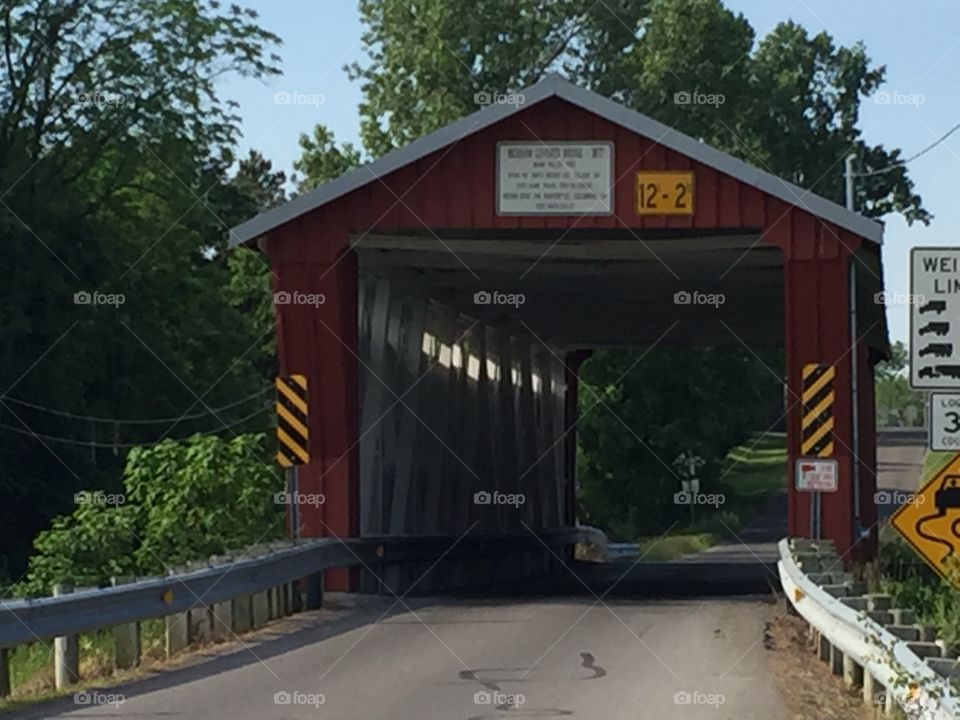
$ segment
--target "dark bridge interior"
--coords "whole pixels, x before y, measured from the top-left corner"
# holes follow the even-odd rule
[[[511,231],[507,237],[495,232],[466,238],[457,234],[369,235],[353,239],[361,255],[360,272],[391,279],[405,293],[424,296],[504,332],[521,336],[535,334],[540,340],[562,350],[618,345],[645,346],[663,337],[664,343],[699,346],[738,342],[737,337],[747,344],[782,344],[784,321],[784,278],[782,252],[753,235],[681,236],[664,237],[592,230],[588,232]],[[475,293],[494,292],[523,296],[523,305],[475,304]],[[722,304],[696,304],[710,301],[709,296],[722,296]],[[692,301],[686,305],[676,303],[686,298]]]

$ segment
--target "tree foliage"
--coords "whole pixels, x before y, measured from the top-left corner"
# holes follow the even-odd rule
[[[878,426],[883,426],[923,425],[926,411],[926,401],[923,393],[911,387],[906,373],[909,365],[909,348],[901,341],[896,341],[891,348],[891,357],[887,360],[882,361],[875,366],[875,401]]]
[[[273,495],[283,489],[283,482],[267,455],[264,435],[243,435],[227,440],[209,436],[196,436],[182,443],[167,440],[151,448],[135,449],[128,455],[121,492],[109,495],[93,490],[83,493],[84,499],[71,514],[55,518],[51,528],[37,535],[26,580],[16,588],[24,596],[49,595],[54,584],[67,581],[84,585],[107,585],[113,575],[161,575],[188,562],[282,537],[284,516]]]
[[[239,119],[233,106],[215,93],[218,80],[229,72],[262,77],[275,73],[275,36],[261,28],[253,11],[208,0],[166,0],[130,3],[107,0],[34,0],[0,3],[3,53],[0,63],[0,233],[6,256],[0,267],[0,324],[5,330],[0,352],[0,437],[0,524],[5,528],[0,567],[18,577],[33,536],[55,515],[69,510],[72,494],[81,487],[117,488],[127,446],[196,433],[264,429],[263,415],[241,422],[259,407],[250,403],[211,413],[263,384],[256,362],[245,362],[260,334],[237,301],[227,296],[232,277],[223,251],[228,227],[249,217],[260,200],[230,182]],[[76,293],[121,295],[124,302],[110,305],[77,304]],[[166,423],[130,424],[122,420],[172,417]]]
[[[294,161],[294,169],[301,174],[298,178],[298,188],[301,193],[305,193],[322,184],[339,176],[360,164],[361,154],[351,143],[338,145],[332,132],[323,125],[316,125],[311,135],[301,134],[299,141],[301,152],[300,158]]]
[[[784,365],[781,351],[762,351],[759,358],[744,348],[724,347],[694,350],[686,348],[653,348],[638,362],[636,350],[606,350],[597,353],[584,364],[581,376],[579,438],[580,448],[579,476],[583,521],[615,530],[628,538],[667,530],[675,522],[685,519],[688,508],[674,504],[673,494],[682,489],[672,461],[682,453],[691,453],[706,461],[698,473],[704,492],[716,492],[722,461],[729,449],[743,442],[751,432],[771,430],[782,413],[783,384],[769,368]]]
[[[862,44],[840,47],[826,31],[812,36],[796,22],[782,21],[760,40],[746,18],[727,9],[720,0],[626,0],[598,4],[576,0],[487,0],[473,4],[468,14],[453,0],[425,0],[414,5],[365,0],[359,5],[367,30],[362,39],[370,62],[349,66],[350,75],[362,83],[361,126],[365,148],[375,157],[478,109],[475,94],[516,91],[557,69],[579,83],[825,197],[843,202],[843,158],[856,153],[859,172],[868,173],[902,162],[902,152],[866,142],[858,125],[860,104],[882,87],[886,68],[872,64]],[[871,218],[895,211],[911,222],[931,219],[903,166],[859,179],[855,206]],[[698,92],[723,98],[721,103],[677,102],[677,94]]]

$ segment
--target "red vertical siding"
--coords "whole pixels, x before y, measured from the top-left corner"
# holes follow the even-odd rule
[[[450,228],[535,230],[539,229],[607,228],[699,230],[762,228],[764,239],[784,250],[787,375],[790,387],[799,395],[801,368],[807,362],[837,362],[837,455],[841,465],[841,492],[824,496],[823,529],[842,551],[853,541],[851,471],[851,444],[849,358],[842,362],[849,344],[847,306],[847,256],[861,241],[858,236],[813,218],[808,212],[762,192],[581,109],[554,99],[540,103],[394,172],[305,215],[270,233],[270,259],[277,276],[275,288],[326,293],[327,303],[318,310],[289,307],[278,308],[278,350],[282,372],[306,372],[310,383],[312,442],[316,440],[316,461],[303,471],[303,490],[324,492],[328,503],[321,509],[304,511],[304,531],[308,534],[354,535],[357,525],[357,363],[357,269],[355,256],[347,251],[348,235],[372,229],[381,232]],[[499,140],[614,140],[614,215],[607,217],[548,216],[504,217],[496,216],[496,145]],[[693,217],[637,216],[635,206],[635,175],[640,170],[689,169],[695,172],[697,207]],[[789,525],[791,534],[805,535],[809,528],[809,497],[793,492],[793,463],[799,447],[800,407],[793,396],[787,418],[790,452]],[[865,368],[861,412],[863,443],[872,442],[872,388]],[[865,496],[860,503],[864,519],[872,517]],[[863,455],[864,466],[871,474],[876,459]]]

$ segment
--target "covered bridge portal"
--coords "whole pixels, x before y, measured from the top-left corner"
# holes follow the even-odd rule
[[[796,537],[813,533],[811,493],[795,491],[794,465],[811,433],[803,418],[802,383],[811,363],[834,368],[835,406],[820,418],[816,452],[839,462],[839,489],[821,495],[821,533],[853,556],[868,557],[875,545],[873,364],[888,351],[884,308],[872,300],[881,289],[880,225],[554,75],[522,92],[523,105],[492,105],[234,229],[234,243],[255,242],[270,258],[275,291],[289,293],[289,303],[277,305],[281,371],[306,374],[309,383],[311,462],[300,470],[300,491],[325,494],[325,505],[300,508],[300,535],[449,534],[547,529],[575,523],[575,434],[577,370],[588,349],[606,345],[784,345],[787,367],[769,370],[785,378],[789,456],[789,532]],[[675,214],[663,214],[645,187],[662,172],[691,173],[669,202]],[[485,502],[493,492],[526,497],[522,506]],[[699,304],[722,292],[724,304]]]

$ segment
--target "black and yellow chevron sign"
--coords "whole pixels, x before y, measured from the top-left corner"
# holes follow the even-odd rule
[[[306,376],[299,373],[287,376],[278,376],[275,381],[277,396],[276,408],[278,419],[277,429],[278,449],[276,456],[277,463],[286,468],[309,463],[308,397]]]
[[[802,413],[801,454],[810,457],[832,457],[834,452],[834,417],[835,391],[834,387],[835,369],[832,365],[812,363],[804,366],[802,378]]]

